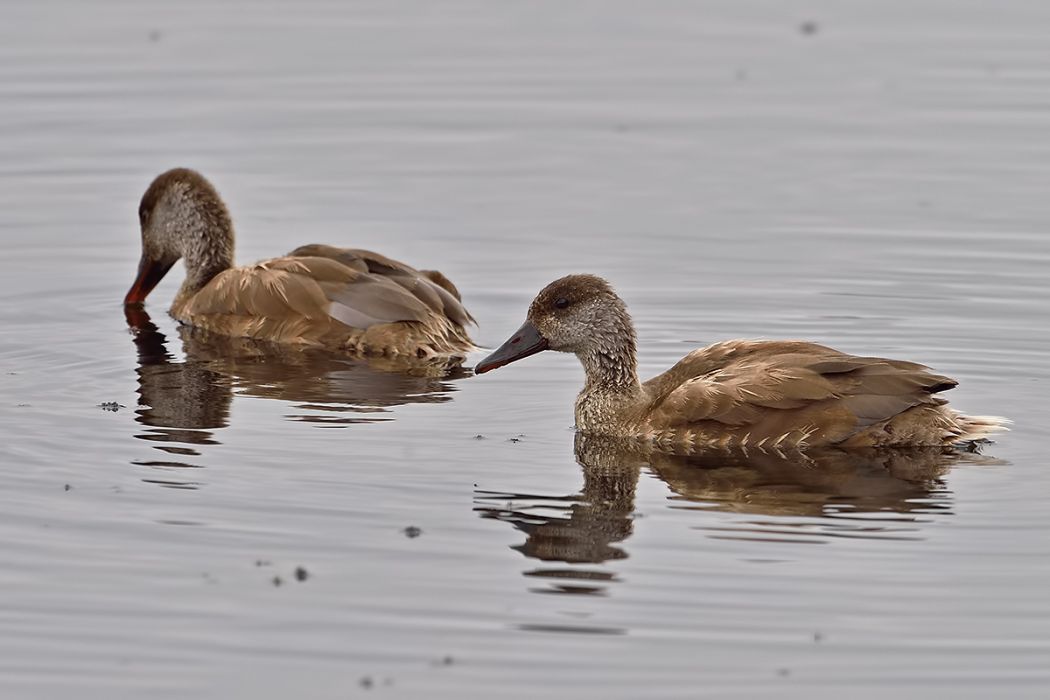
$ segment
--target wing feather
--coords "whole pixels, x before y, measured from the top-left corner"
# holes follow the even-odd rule
[[[731,341],[693,352],[668,372],[645,384],[654,399],[650,421],[658,429],[692,428],[707,422],[743,431],[756,440],[783,438],[785,431],[803,423],[843,437],[890,418],[916,405],[944,402],[933,394],[955,386],[955,382],[918,364],[847,355],[819,345],[794,341]],[[690,370],[703,372],[689,377]]]
[[[436,271],[421,271],[393,259],[371,251],[360,249],[341,248],[319,244],[310,244],[298,248],[290,253],[290,258],[327,258],[359,272],[365,272],[377,278],[388,280],[397,284],[436,314],[441,315],[460,327],[477,322],[461,303],[458,290],[444,275]],[[368,310],[351,305],[351,310],[344,313],[349,318],[359,318],[362,323],[367,318],[388,318],[390,314],[370,314]],[[416,309],[417,305],[402,301],[406,308]],[[408,318],[400,318],[396,320],[419,320]]]

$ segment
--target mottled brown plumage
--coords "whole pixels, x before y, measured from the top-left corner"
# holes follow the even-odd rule
[[[955,387],[957,382],[916,363],[872,357],[858,357],[806,341],[731,340],[693,351],[666,372],[642,384],[637,378],[635,330],[624,304],[604,279],[589,275],[572,275],[549,284],[532,303],[526,323],[508,342],[478,365],[475,372],[482,373],[545,349],[576,353],[586,371],[586,381],[575,407],[577,428],[585,433],[638,438],[664,450],[685,451],[718,447],[769,450],[795,449],[829,445],[857,447],[945,445],[981,439],[1005,426],[1002,418],[965,416],[947,407],[939,392]]]
[[[474,347],[464,327],[475,321],[462,305],[458,291],[440,272],[419,270],[373,252],[314,244],[300,247],[286,256],[240,267],[233,267],[234,234],[231,217],[214,187],[198,172],[180,168],[167,171],[156,178],[142,197],[139,213],[142,236],[142,258],[137,279],[125,299],[126,305],[139,305],[178,259],[185,259],[186,277],[172,304],[171,314],[183,323],[228,336],[253,338],[345,351],[356,355],[457,360]]]

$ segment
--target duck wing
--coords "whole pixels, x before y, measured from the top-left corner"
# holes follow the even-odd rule
[[[406,321],[429,323],[435,318],[431,307],[403,286],[387,277],[359,271],[330,258],[316,257],[284,257],[266,261],[250,266],[230,269],[218,275],[192,299],[188,312],[192,315],[216,315],[263,318],[290,324],[335,320],[353,328],[365,329],[378,324]]]
[[[650,422],[655,429],[686,429],[736,432],[746,436],[745,442],[775,441],[792,433],[800,442],[804,435],[818,435],[823,441],[836,442],[918,405],[945,403],[935,393],[954,387],[957,383],[918,364],[877,358],[851,356],[819,345],[794,341],[737,341],[704,349],[695,357],[688,357],[666,374],[647,384],[664,391],[650,411]],[[702,373],[686,376],[689,369],[700,369]]]
[[[436,313],[441,314],[461,327],[477,322],[462,304],[459,290],[441,272],[429,270],[421,271],[401,262],[371,251],[360,249],[341,248],[320,244],[309,244],[298,248],[290,253],[289,257],[322,257],[335,260],[352,269],[385,278],[396,283],[425,304]]]

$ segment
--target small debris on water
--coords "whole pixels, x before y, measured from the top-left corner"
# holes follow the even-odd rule
[[[777,670],[777,675],[781,677],[786,677],[790,676],[791,671],[787,668],[781,668]]]
[[[64,491],[68,492],[69,491],[73,488],[70,484],[66,483],[65,485],[64,483]]]
[[[445,666],[450,666],[454,664],[454,658],[450,655],[446,655],[440,660],[438,665]]]
[[[799,32],[804,35],[814,35],[819,32],[820,26],[816,21],[808,20],[801,23],[798,28]]]
[[[272,563],[268,560],[262,559],[258,559],[254,562],[256,567],[270,566],[271,564]]]
[[[272,583],[274,587],[279,587],[284,584],[283,583],[283,578],[282,580],[280,576],[274,576],[272,580]]]
[[[302,582],[307,580],[310,575],[308,571],[302,566],[298,566],[295,570],[294,574],[297,581]]]
[[[823,641],[824,637],[823,633],[822,633],[818,631],[813,634],[813,639],[814,643],[819,643]]]
[[[976,454],[981,454],[985,446],[994,444],[994,441],[986,438],[979,438],[981,439],[972,440],[957,446],[957,449],[960,449],[965,452]]]
[[[359,684],[362,688],[367,689],[371,689],[374,685],[374,680],[369,676],[365,676],[360,679]]]
[[[483,440],[487,439],[484,435],[480,434],[478,434],[473,437],[474,440]]]
[[[407,526],[402,531],[405,536],[409,538],[414,538],[418,537],[423,533],[422,529],[416,526]]]
[[[125,408],[125,406],[113,401],[109,401],[98,404],[98,408],[99,407],[106,411],[116,412],[122,408]]]

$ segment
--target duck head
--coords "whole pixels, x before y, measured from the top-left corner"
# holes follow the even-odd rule
[[[626,307],[606,280],[595,275],[577,274],[561,278],[546,286],[531,303],[525,323],[501,346],[476,366],[475,373],[481,374],[548,349],[557,351],[574,353],[586,363],[586,358],[599,354],[618,355],[622,352],[633,356],[634,332]]]
[[[126,306],[142,305],[148,295],[180,258],[186,259],[187,279],[184,288],[196,290],[216,274],[232,265],[234,237],[231,218],[216,190],[202,175],[190,169],[176,168],[163,173],[155,178],[143,196],[139,208],[142,250],[137,276],[124,301]]]

